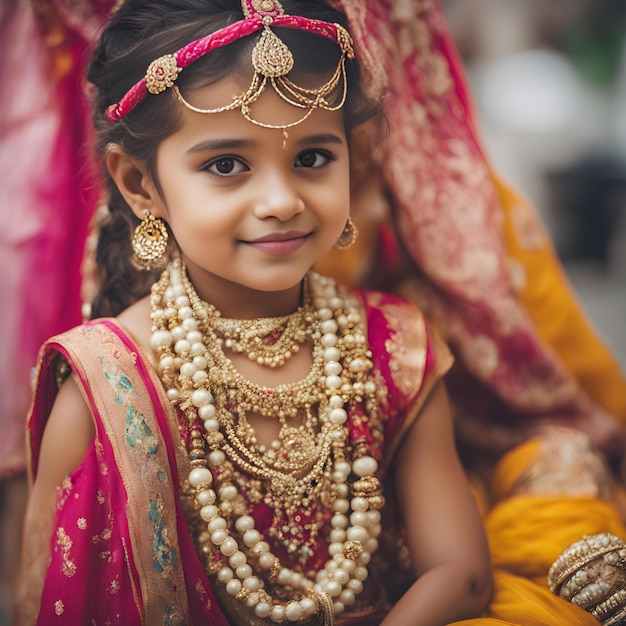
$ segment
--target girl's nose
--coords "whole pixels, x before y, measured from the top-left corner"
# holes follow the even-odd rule
[[[254,212],[257,218],[262,219],[273,217],[282,221],[286,221],[304,211],[305,205],[298,192],[297,188],[287,176],[278,174],[265,177],[263,182],[258,186]]]

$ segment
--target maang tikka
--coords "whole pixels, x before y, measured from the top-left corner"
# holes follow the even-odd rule
[[[353,42],[350,35],[341,25],[295,15],[286,15],[283,8],[278,0],[242,0],[242,8],[245,18],[213,33],[188,44],[176,52],[159,57],[150,64],[145,76],[128,91],[117,104],[109,106],[105,112],[106,119],[111,122],[117,121],[126,115],[149,94],[158,94],[172,88],[180,102],[193,111],[206,114],[214,114],[239,108],[247,121],[267,128],[286,129],[301,123],[317,108],[334,111],[340,109],[345,103],[347,92],[345,58],[354,58]],[[183,69],[208,53],[261,30],[263,31],[252,52],[252,62],[254,73],[250,86],[245,93],[233,97],[231,102],[223,106],[211,109],[203,109],[195,107],[185,100],[175,83]],[[286,28],[303,31],[327,38],[339,45],[341,56],[335,71],[328,81],[319,87],[313,89],[298,86],[287,77],[294,65],[293,54],[274,32],[273,27]],[[285,124],[270,124],[254,119],[251,108],[269,83],[279,97],[291,105],[305,111],[296,121]]]
[[[147,209],[144,213],[144,217],[140,223],[135,229],[132,239],[132,245],[137,266],[146,270],[158,268],[162,263],[167,248],[168,238],[168,231],[163,221],[157,218]]]

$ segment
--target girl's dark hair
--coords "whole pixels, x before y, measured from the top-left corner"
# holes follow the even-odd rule
[[[158,187],[156,172],[156,156],[158,144],[178,128],[180,107],[170,89],[157,96],[150,95],[122,120],[111,123],[104,118],[104,109],[120,100],[130,87],[144,75],[147,67],[156,58],[176,51],[186,44],[243,18],[240,0],[126,0],[114,13],[103,31],[88,66],[87,79],[94,86],[93,109],[97,155],[100,159],[107,194],[108,212],[100,225],[96,258],[100,288],[92,305],[92,317],[114,316],[147,293],[157,276],[155,271],[140,270],[134,265],[131,241],[133,230],[139,222],[119,192],[104,165],[106,151],[111,144],[121,147],[128,155],[144,164]],[[209,53],[186,68],[177,80],[177,85],[183,90],[213,83],[228,75],[251,74],[250,52],[259,35],[252,35]],[[295,56],[295,67],[300,74],[330,76],[337,66],[340,53],[338,44],[302,31],[277,31]],[[363,95],[357,62],[347,60],[348,96],[342,109],[347,132],[377,113],[378,106]],[[319,0],[284,0],[282,4],[286,12],[340,24],[347,28],[346,16]]]

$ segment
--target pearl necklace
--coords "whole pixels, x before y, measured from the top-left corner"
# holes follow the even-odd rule
[[[319,430],[314,461],[303,475],[278,471],[238,440],[229,411],[215,405],[220,389],[208,388],[215,351],[222,348],[209,342],[199,329],[207,326],[206,303],[202,303],[188,281],[183,263],[177,258],[152,288],[151,303],[152,332],[151,346],[159,356],[159,369],[169,400],[183,412],[190,426],[190,471],[188,480],[196,495],[196,501],[205,530],[201,535],[202,552],[215,558],[208,566],[229,595],[244,603],[260,618],[268,618],[277,623],[306,621],[315,614],[327,626],[335,623],[335,616],[354,603],[368,574],[367,568],[371,555],[378,547],[377,538],[381,530],[379,509],[385,504],[377,475],[378,465],[365,441],[350,442],[347,429],[348,413],[344,407],[364,402],[372,412],[376,404],[376,386],[369,373],[372,365],[366,339],[360,325],[360,306],[357,298],[349,293],[339,295],[334,281],[311,272],[309,276],[315,313],[321,332],[315,346],[323,354],[322,395],[318,410]],[[242,497],[232,477],[235,466],[270,486],[279,485],[289,493],[306,490],[307,485],[329,483],[331,488],[328,503],[332,511],[328,548],[329,559],[312,579],[283,565],[257,529],[253,516],[233,514]]]

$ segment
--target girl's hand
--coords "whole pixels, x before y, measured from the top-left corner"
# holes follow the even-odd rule
[[[409,431],[398,453],[395,474],[396,493],[403,515],[408,545],[418,579],[392,609],[381,626],[440,626],[459,620],[478,616],[487,604],[491,591],[491,571],[489,551],[481,519],[455,447],[450,407],[444,385],[440,383],[433,391],[421,413]]]

